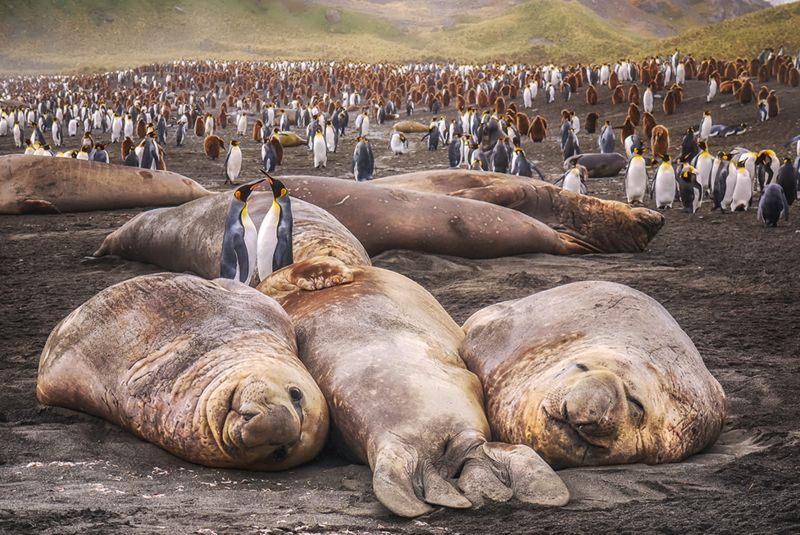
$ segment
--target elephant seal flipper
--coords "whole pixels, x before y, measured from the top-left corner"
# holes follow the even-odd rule
[[[431,505],[463,508],[482,503],[484,497],[505,501],[514,496],[523,501],[544,505],[565,505],[569,499],[569,491],[552,469],[530,447],[488,442],[489,430],[485,417],[480,383],[464,366],[457,352],[464,335],[434,298],[420,286],[398,274],[366,266],[349,267],[336,258],[322,257],[298,262],[273,274],[257,287],[278,300],[291,317],[297,331],[299,354],[327,398],[335,431],[354,458],[371,466],[374,492],[383,505],[398,515],[412,517],[431,512]]]

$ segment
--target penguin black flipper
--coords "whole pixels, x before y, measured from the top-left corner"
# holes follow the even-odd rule
[[[542,181],[546,181],[544,174],[541,171],[531,160],[527,160],[532,170],[536,172],[539,176]]]
[[[225,177],[226,182],[231,182],[231,180],[228,173],[228,162],[230,158],[232,151],[232,145],[230,145],[228,150],[226,156],[223,166],[224,177]]]
[[[232,237],[232,243],[235,255],[239,274],[239,282],[247,283],[249,278],[249,255],[244,238],[244,232],[235,232]]]
[[[293,229],[293,217],[292,213],[291,202],[288,196],[284,196],[277,201],[281,209],[280,219],[277,228],[277,244],[273,256],[273,272],[293,264],[293,259],[292,237]]]

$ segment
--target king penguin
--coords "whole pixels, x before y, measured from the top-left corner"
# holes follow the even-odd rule
[[[313,152],[314,168],[317,169],[321,167],[325,168],[327,163],[327,147],[325,138],[322,132],[321,127],[317,126],[314,134],[313,135]]]
[[[662,162],[659,167],[656,174],[653,191],[657,209],[672,208],[676,192],[676,179],[675,170],[668,155],[662,155]]]
[[[627,200],[629,204],[644,204],[645,196],[647,189],[648,182],[647,165],[645,160],[642,155],[644,150],[641,146],[633,148],[631,157],[628,163],[624,183]]]
[[[250,196],[266,179],[262,179],[256,182],[243,185],[234,191],[226,221],[223,237],[220,265],[220,277],[239,281],[245,284],[249,284],[256,267],[257,258],[256,253],[258,234],[257,230],[247,211],[247,203]]]
[[[613,153],[615,149],[616,139],[613,128],[608,120],[607,120],[601,130],[600,136],[598,140],[599,147],[601,154],[608,154]]]
[[[293,229],[293,219],[290,199],[286,188],[282,182],[267,175],[272,191],[274,199],[270,209],[264,218],[258,231],[257,240],[257,268],[259,279],[263,281],[273,272],[283,268],[293,263],[292,233]]]
[[[229,145],[229,148],[225,159],[224,170],[225,179],[224,184],[235,184],[235,180],[237,180],[241,171],[242,159],[242,155],[238,140],[232,140]]]

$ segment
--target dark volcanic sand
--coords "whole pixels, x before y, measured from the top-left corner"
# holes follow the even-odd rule
[[[69,312],[103,288],[136,275],[158,271],[155,267],[115,260],[86,260],[105,236],[141,210],[38,216],[0,216],[0,342],[0,367],[4,388],[0,401],[0,531],[12,533],[194,533],[377,532],[395,533],[664,532],[800,532],[800,469],[800,345],[797,328],[800,317],[800,228],[796,217],[772,230],[757,224],[754,211],[732,214],[711,213],[707,204],[695,215],[670,210],[665,227],[642,255],[594,255],[568,258],[540,255],[473,261],[409,252],[388,252],[377,257],[374,264],[406,274],[430,290],[459,323],[486,305],[577,280],[602,279],[626,283],[659,299],[689,334],[729,397],[730,413],[724,439],[712,451],[675,465],[616,467],[562,471],[573,494],[572,504],[562,509],[542,509],[509,502],[468,511],[441,510],[412,521],[390,516],[373,497],[368,468],[348,464],[329,452],[309,465],[285,473],[269,474],[209,469],[186,463],[97,418],[66,410],[39,406],[34,394],[39,354],[51,329]],[[736,139],[712,140],[712,150],[739,144],[755,149],[773,147],[783,152],[783,142],[800,131],[798,90],[779,89],[783,114]],[[428,153],[419,142],[412,153],[398,158],[388,155],[388,127],[373,131],[379,177],[417,169],[446,167],[446,152]],[[168,147],[168,167],[215,189],[221,188],[222,161],[208,162],[192,135],[187,148]],[[670,127],[675,145],[686,127],[699,122],[705,106],[705,84],[691,82],[679,113],[665,120],[659,111],[655,117]],[[542,145],[524,144],[529,156],[540,161],[552,180],[558,166],[557,115],[564,104],[544,105],[538,103],[551,125],[551,137]],[[730,96],[721,96],[710,107],[717,123],[753,122],[756,107],[733,104]],[[304,148],[290,149],[281,174],[309,174],[312,163]],[[622,199],[622,178],[590,180],[590,192],[604,198]],[[338,153],[330,156],[327,175],[344,176],[349,170],[352,134]],[[625,106],[610,107],[607,90],[601,88],[600,114],[621,125]],[[245,140],[246,179],[257,178],[257,145]],[[571,104],[583,119],[588,111],[581,91]],[[579,135],[585,151],[594,151],[597,136]],[[0,138],[0,154],[14,152],[10,137]]]

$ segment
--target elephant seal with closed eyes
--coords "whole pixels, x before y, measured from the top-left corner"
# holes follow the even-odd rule
[[[314,458],[324,445],[329,425],[327,406],[316,384],[298,358],[294,330],[287,315],[274,300],[240,283],[223,279],[208,281],[195,276],[164,273],[133,278],[103,290],[66,317],[52,332],[41,354],[36,394],[41,403],[69,408],[99,416],[188,461],[207,466],[271,471],[290,468]]]
[[[496,440],[529,445],[556,468],[643,462],[649,464],[676,462],[707,447],[719,437],[726,415],[726,397],[720,385],[707,369],[694,344],[665,309],[653,299],[629,287],[609,282],[588,281],[569,284],[513,301],[496,304],[475,313],[464,325],[466,336],[460,355],[482,382],[487,402],[487,414]]]

